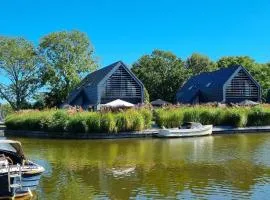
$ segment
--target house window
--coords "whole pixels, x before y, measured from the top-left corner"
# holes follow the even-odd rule
[[[138,84],[133,78],[123,67],[119,67],[119,69],[115,71],[113,75],[106,81],[105,86],[104,92],[102,93],[102,97],[105,98],[129,98],[129,97],[133,98],[133,97],[137,98],[141,97],[141,88]]]
[[[240,70],[238,73],[231,81],[227,86],[226,91],[226,98],[242,98],[251,99],[258,98],[259,96],[259,90],[257,86],[246,73],[244,70]]]

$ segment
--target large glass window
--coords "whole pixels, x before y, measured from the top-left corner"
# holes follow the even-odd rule
[[[115,97],[120,98],[139,97],[141,97],[141,87],[137,83],[123,67],[119,67],[119,68],[106,82],[104,91],[102,95],[103,98],[110,98]]]
[[[258,88],[255,84],[250,78],[244,71],[245,70],[240,70],[238,74],[233,78],[228,86],[227,85],[226,92],[226,98],[256,98],[259,96],[259,92]]]

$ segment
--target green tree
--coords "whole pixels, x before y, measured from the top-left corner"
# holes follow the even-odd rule
[[[262,88],[262,93],[263,101],[270,103],[270,95],[268,95],[268,94],[270,90],[270,83],[269,79],[270,75],[270,63],[265,63],[267,64],[258,64],[259,66],[257,71],[256,78],[259,82]]]
[[[44,92],[38,92],[40,93],[36,93],[33,97],[34,102],[33,103],[32,108],[35,109],[45,109],[46,107],[46,101],[45,103],[46,97],[46,93]]]
[[[199,74],[203,72],[213,71],[216,67],[215,63],[211,61],[208,57],[197,53],[193,53],[188,59],[187,57],[186,63],[186,67],[191,70],[192,74],[194,75]]]
[[[39,47],[40,52],[44,59],[46,63],[46,68],[43,74],[43,80],[46,84],[47,88],[49,91],[46,97],[46,102],[49,107],[53,106],[57,106],[64,102],[68,96],[71,91],[81,80],[84,75],[96,69],[97,65],[95,60],[93,56],[94,52],[93,48],[86,34],[78,31],[64,31],[52,33],[42,38]]]
[[[186,79],[188,75],[188,70],[185,69],[183,61],[172,53],[167,51],[158,50],[154,50],[151,55],[145,55],[141,57],[138,61],[134,63],[131,70],[135,73],[138,78],[143,82],[149,93],[151,101],[158,98],[166,100],[171,102],[175,100],[175,96],[178,89],[183,83]]]
[[[40,59],[35,48],[32,43],[22,38],[18,38],[0,37],[0,74],[5,78],[1,78],[0,85],[0,97],[4,99],[11,105],[14,110],[18,110],[23,108],[29,105],[27,101],[31,98],[34,92],[40,87],[41,87],[40,74],[42,70],[42,66],[40,63]]]
[[[221,57],[217,62],[217,66],[218,68],[227,67],[238,65],[242,65],[243,66],[251,72],[256,71],[257,71],[256,66],[257,68],[257,63],[251,58],[247,56],[224,56],[226,57]]]

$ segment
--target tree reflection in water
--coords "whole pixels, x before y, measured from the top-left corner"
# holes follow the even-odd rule
[[[38,199],[122,199],[146,197],[161,198],[167,197],[178,198],[217,198],[221,197],[236,198],[245,198],[251,195],[260,196],[260,191],[257,186],[264,185],[270,191],[270,166],[269,153],[270,135],[264,134],[251,135],[232,135],[182,139],[132,139],[110,140],[53,140],[31,139],[19,139],[23,144],[27,155],[32,159],[43,165],[46,169],[38,192]]]

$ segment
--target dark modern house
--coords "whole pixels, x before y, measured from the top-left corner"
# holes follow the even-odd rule
[[[261,89],[258,83],[243,66],[233,66],[226,68],[222,68],[216,71],[202,73],[198,75],[192,77],[177,91],[176,98],[178,103],[188,104],[192,104],[212,102],[233,103],[237,103],[241,102],[245,100],[249,100],[257,102],[261,102]]]
[[[144,87],[142,83],[131,71],[123,62],[119,61],[110,65],[95,71],[86,76],[79,85],[79,86],[72,91],[67,100],[65,104],[68,104],[72,106],[80,106],[85,109],[87,109],[91,107],[98,110],[100,108],[101,104],[105,104],[114,100],[119,99],[129,102],[134,104],[143,103],[144,95]]]

